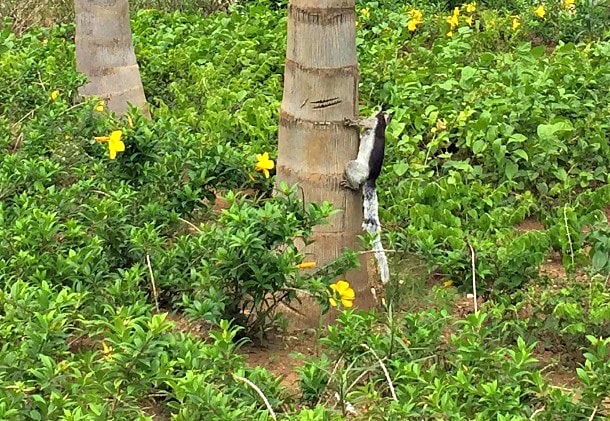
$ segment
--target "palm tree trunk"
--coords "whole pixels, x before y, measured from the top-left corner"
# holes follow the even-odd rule
[[[75,0],[76,34],[75,38],[76,50],[76,62],[77,70],[85,74],[88,78],[88,83],[81,87],[79,94],[83,96],[97,96],[106,100],[106,107],[120,115],[127,113],[129,103],[138,107],[148,116],[148,109],[134,50],[129,17],[129,6],[127,0]]]
[[[288,10],[288,30],[284,88],[279,130],[279,150],[277,166],[277,179],[292,185],[298,183],[303,190],[306,202],[331,201],[341,212],[330,218],[330,224],[318,227],[314,233],[315,242],[306,251],[308,258],[316,261],[319,266],[336,258],[346,247],[357,251],[362,246],[357,236],[362,233],[362,194],[341,188],[340,183],[346,163],[357,155],[358,145],[358,131],[345,126],[343,122],[345,118],[355,119],[358,114],[358,67],[356,51],[355,8],[354,0],[291,0]],[[366,259],[361,258],[361,268],[345,275],[356,292],[356,305],[360,308],[369,308],[374,302],[368,282]],[[317,321],[316,309],[309,311],[303,310],[313,307],[307,304],[302,307],[301,321],[296,315],[296,324],[309,325]]]

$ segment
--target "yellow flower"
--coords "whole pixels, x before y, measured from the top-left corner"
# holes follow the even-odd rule
[[[576,13],[576,9],[575,0],[563,0],[562,3],[563,7],[567,10],[568,14],[572,15],[572,16]]]
[[[363,8],[360,13],[361,15],[365,20],[369,18],[370,16],[370,12],[368,8]]]
[[[472,13],[476,11],[476,2],[474,2],[466,4],[466,12],[471,13]]]
[[[102,341],[102,353],[105,359],[109,361],[112,360],[112,347],[108,346],[105,341]]]
[[[517,30],[521,25],[519,18],[519,17],[514,16],[512,22],[512,28],[513,30]]]
[[[444,282],[443,281],[443,286],[446,288],[453,286],[453,280],[448,280]]]
[[[95,109],[95,111],[99,112],[103,112],[104,110],[105,105],[105,101],[101,100],[100,100],[96,106]]]
[[[59,95],[59,91],[57,90],[55,90],[51,92],[50,96],[51,100],[55,101],[57,99]]]
[[[437,119],[436,126],[437,131],[442,131],[446,130],[447,126],[446,125],[446,121],[443,119]]]
[[[542,19],[545,15],[546,13],[544,5],[540,5],[534,12],[536,16]]]
[[[407,27],[410,32],[414,32],[417,28],[417,27],[423,23],[423,14],[420,10],[414,9],[409,12],[409,20],[408,25]]]
[[[333,296],[329,298],[330,303],[332,307],[337,307],[338,303],[337,300],[340,300],[342,306],[346,308],[351,308],[355,299],[355,292],[350,286],[348,282],[344,280],[341,280],[337,282],[330,285],[330,288],[333,292]]]
[[[303,262],[297,265],[296,267],[299,269],[306,269],[315,268],[316,266],[316,262],[312,261],[308,261],[310,262]]]
[[[449,31],[446,35],[449,37],[453,37],[453,31]]]
[[[450,25],[452,30],[458,26],[459,24],[459,16],[460,12],[459,8],[455,7],[453,13],[449,18],[448,16],[447,21]]]
[[[255,167],[256,171],[262,171],[265,176],[265,178],[269,178],[270,175],[268,171],[274,168],[274,164],[273,160],[269,159],[269,155],[266,151],[265,153],[256,155],[257,162]]]
[[[108,136],[98,137],[94,137],[95,140],[101,143],[108,142],[109,154],[110,159],[114,160],[116,158],[117,152],[125,152],[125,146],[122,140],[121,141],[122,135],[122,130],[115,130]]]
[[[473,22],[473,16],[468,16],[465,21],[466,21],[466,23],[470,26],[472,26]]]

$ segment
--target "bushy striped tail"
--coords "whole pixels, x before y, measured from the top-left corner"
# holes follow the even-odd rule
[[[381,238],[380,234],[381,230],[381,226],[378,214],[378,200],[374,181],[368,180],[363,187],[363,208],[364,218],[362,226],[364,230],[373,236],[373,251],[377,261],[381,279],[384,284],[389,281],[389,271],[387,259],[381,242]]]

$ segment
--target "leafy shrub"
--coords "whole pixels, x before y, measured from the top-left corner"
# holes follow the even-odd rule
[[[536,361],[532,354],[534,346],[520,337],[513,337],[515,330],[505,331],[500,311],[489,313],[482,312],[471,314],[463,320],[447,324],[447,313],[442,310],[436,314],[429,312],[407,316],[398,331],[371,329],[367,335],[360,329],[352,330],[352,326],[359,326],[363,317],[371,322],[371,316],[344,311],[336,333],[329,335],[325,342],[334,358],[329,361],[327,356],[309,363],[301,372],[301,381],[312,386],[315,376],[325,378],[326,382],[308,390],[312,393],[317,390],[321,397],[337,390],[344,408],[353,405],[356,411],[364,411],[367,417],[450,417],[458,419],[486,419],[499,416],[503,419],[526,419],[534,413],[544,417],[559,413],[563,416],[578,418],[591,413],[591,403],[574,403],[570,394],[550,388],[535,365]],[[587,364],[588,370],[595,370],[596,375],[581,373],[585,378],[596,384],[596,397],[601,397],[603,360],[590,356],[591,363]],[[368,351],[349,356],[343,351],[347,342],[367,344]],[[390,351],[386,346],[396,334],[396,346]],[[594,369],[593,361],[598,361],[599,368]],[[598,349],[598,354],[606,352],[603,347]]]
[[[587,342],[586,335],[603,338],[610,335],[610,307],[608,303],[609,295],[607,291],[607,283],[605,278],[599,275],[593,275],[586,283],[581,280],[570,285],[541,290],[541,286],[530,286],[520,304],[521,312],[527,315],[525,319],[531,332],[541,338],[541,345],[549,349],[560,350],[565,355],[564,362],[584,360],[580,350]]]
[[[259,207],[230,195],[226,196],[231,206],[221,214],[216,223],[202,227],[197,237],[183,236],[178,238],[174,246],[153,256],[159,265],[161,287],[185,293],[193,291],[194,295],[185,301],[192,312],[197,309],[203,316],[210,312],[218,317],[233,320],[239,325],[247,328],[247,332],[259,332],[271,323],[269,319],[278,304],[293,301],[298,290],[306,290],[324,295],[326,287],[333,278],[355,264],[354,258],[336,268],[322,279],[299,276],[297,265],[303,260],[293,239],[299,237],[307,244],[310,240],[312,227],[322,222],[332,212],[329,204],[304,206],[294,193],[283,186],[285,196],[278,196]]]
[[[270,415],[258,392],[242,379],[257,385],[275,410],[295,419],[340,419],[353,411],[375,419],[410,418],[518,419],[560,416],[566,419],[589,419],[596,408],[599,418],[607,384],[607,287],[599,276],[569,287],[542,291],[537,271],[553,249],[559,252],[570,276],[586,266],[603,276],[607,271],[607,221],[603,212],[610,202],[608,183],[609,45],[603,24],[608,9],[576,2],[576,15],[568,15],[558,2],[545,3],[546,17],[536,17],[532,4],[488,2],[472,6],[442,1],[421,5],[422,22],[409,30],[411,4],[358,2],[358,36],[363,114],[384,103],[395,115],[388,131],[386,166],[378,184],[384,233],[392,249],[416,253],[431,268],[467,291],[473,277],[490,300],[484,310],[458,322],[447,306],[380,319],[373,313],[343,312],[324,340],[326,355],[301,368],[302,393],[310,408],[294,410],[278,379],[261,369],[248,370],[236,352],[242,336],[259,334],[277,322],[272,316],[273,307],[302,288],[325,300],[328,281],[356,263],[351,252],[312,276],[300,274],[295,236],[308,240],[312,228],[332,212],[327,204],[303,206],[294,192],[272,195],[272,181],[254,172],[254,154],[266,152],[275,157],[285,44],[285,3],[262,1],[236,4],[225,14],[137,12],[133,15],[134,42],[153,116],[150,122],[133,110],[122,120],[100,111],[98,100],[72,102],[83,79],[74,71],[73,25],[33,29],[18,37],[6,26],[0,33],[0,286],[0,418],[147,419],[145,405],[152,400],[175,418],[268,419]],[[580,402],[561,390],[548,387],[533,357],[535,337],[580,354]],[[162,309],[172,309],[216,327],[203,340],[176,330]],[[93,139],[120,130],[126,150],[110,161],[106,146]],[[543,226],[526,232],[518,226],[530,217]],[[454,6],[460,10],[457,28],[446,21]],[[228,199],[228,209],[218,213],[218,197]],[[521,304],[521,289],[538,281]],[[529,318],[522,315],[529,304],[536,310]],[[588,39],[588,44],[564,43]]]

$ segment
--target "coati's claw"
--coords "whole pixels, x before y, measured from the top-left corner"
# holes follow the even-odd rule
[[[355,120],[347,117],[343,119],[343,124],[348,127],[357,128],[361,127],[360,126],[360,120]]]
[[[343,188],[351,190],[358,190],[353,188],[353,187],[347,179],[348,178],[343,178],[340,183],[340,186]]]

